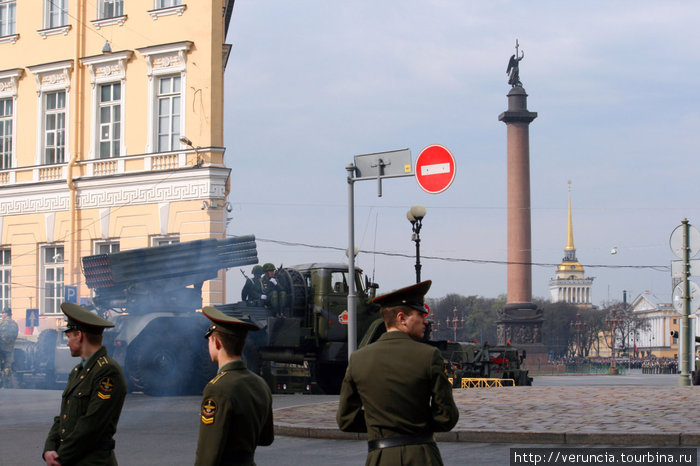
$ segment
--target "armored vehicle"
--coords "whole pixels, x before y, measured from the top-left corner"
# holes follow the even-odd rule
[[[274,274],[277,284],[274,290],[266,295],[266,299],[245,301],[216,307],[230,315],[251,320],[261,327],[261,331],[249,334],[243,356],[249,368],[261,374],[268,382],[274,392],[299,391],[338,393],[347,364],[348,340],[347,322],[348,318],[347,304],[349,267],[345,264],[331,263],[311,263],[289,267],[279,267]],[[362,279],[362,270],[356,269],[356,292],[357,332],[360,337],[378,316],[378,307],[370,302],[374,297],[376,285]]]

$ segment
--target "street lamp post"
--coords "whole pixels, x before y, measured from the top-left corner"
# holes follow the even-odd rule
[[[416,283],[421,282],[420,274],[421,270],[420,257],[420,231],[422,227],[422,220],[426,214],[426,210],[424,206],[416,205],[411,207],[407,214],[407,218],[412,225],[413,234],[411,239],[415,242],[416,248],[416,262],[415,266],[416,274]]]

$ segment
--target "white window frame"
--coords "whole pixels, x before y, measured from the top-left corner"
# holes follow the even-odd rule
[[[100,20],[116,18],[124,16],[124,0],[98,0],[98,11],[97,18]],[[111,15],[105,15],[105,10],[107,9],[108,5],[112,5],[113,10]]]
[[[182,0],[154,0],[153,6],[154,10],[149,10],[148,12],[152,17],[154,21],[161,17],[171,15],[176,15],[181,16],[187,7]]]
[[[160,76],[156,78],[155,117],[154,125],[155,133],[155,152],[169,152],[179,149],[183,145],[178,141],[183,132],[181,123],[183,107],[182,102],[183,98],[182,79],[181,75],[177,74],[168,76]],[[161,113],[162,104],[167,104],[167,113]],[[161,144],[161,137],[166,136],[168,140]],[[160,90],[167,84],[169,90],[165,91]],[[177,117],[177,125],[173,120]],[[163,126],[167,127],[163,131]]]
[[[99,91],[98,91],[97,126],[97,146],[96,148],[97,158],[104,159],[117,157],[121,155],[122,130],[123,124],[121,117],[123,114],[121,111],[121,82],[112,82],[98,85]],[[103,90],[109,86],[112,99],[107,101],[102,101]],[[103,143],[110,145],[106,154],[103,154],[102,147]],[[117,85],[119,92],[119,98],[114,100],[113,95]],[[103,121],[103,110],[107,110],[108,114],[107,121]],[[118,144],[118,150],[114,152],[114,143]],[[119,127],[115,128],[116,124]]]
[[[17,131],[17,81],[23,74],[23,69],[12,69],[14,70],[0,71],[0,100],[10,99],[12,103],[12,115],[10,121],[12,131],[10,135],[11,141],[10,154],[11,152],[10,163],[10,167],[0,168],[0,170],[11,168],[17,166],[16,157]],[[10,182],[14,183],[15,172],[10,172]]]
[[[40,275],[39,279],[40,289],[40,310],[41,314],[54,315],[61,313],[60,306],[64,299],[65,261],[64,263],[65,253],[63,244],[55,243],[40,246],[40,258],[39,265]],[[53,279],[48,281],[47,276],[49,270],[53,271]],[[53,252],[51,259],[47,261],[45,256]],[[49,296],[49,290],[58,291],[54,292]]]
[[[170,44],[160,45],[144,48],[137,50],[145,57],[148,68],[149,85],[148,116],[149,128],[145,153],[153,153],[158,151],[158,88],[161,77],[180,76],[180,107],[179,111],[180,119],[178,135],[185,135],[186,119],[185,105],[187,90],[186,55],[194,43],[188,41]],[[180,147],[171,147],[172,151],[183,149],[182,144],[176,144]]]
[[[4,248],[0,248],[0,309],[11,308],[11,249],[3,247]]]
[[[119,156],[125,156],[127,149],[125,143],[126,89],[126,64],[133,54],[130,50],[106,55],[102,55],[81,59],[81,63],[87,66],[91,75],[92,92],[91,121],[92,130],[91,135],[92,139],[89,152],[89,159],[99,159],[100,127],[100,113],[99,115],[101,85],[120,82],[121,86],[120,113],[120,132],[119,136],[120,146]],[[118,171],[123,173],[124,167],[120,165]]]
[[[16,0],[0,0],[0,37],[16,36]]]
[[[67,162],[66,151],[67,141],[66,139],[68,126],[67,115],[67,94],[66,90],[56,90],[43,93],[42,96],[42,159],[41,164],[50,165],[61,164]],[[48,108],[48,104],[50,100],[56,100],[55,108]],[[52,128],[49,128],[48,121],[53,116],[54,123]],[[50,161],[48,154],[49,149],[54,151]],[[62,106],[58,107],[60,100],[62,96]],[[52,143],[48,142],[50,138]]]
[[[120,252],[120,242],[117,238],[116,240],[112,239],[113,240],[105,240],[95,241],[93,247],[93,251],[95,255],[100,254],[109,254],[113,253]],[[103,251],[106,247],[109,251]]]
[[[54,29],[66,27],[68,24],[68,0],[44,0],[44,29]],[[55,23],[52,18],[56,17]]]
[[[15,99],[8,97],[4,98],[0,96],[0,170],[10,169],[14,166],[13,162],[15,142],[14,136],[15,132],[15,128],[14,124],[16,112],[15,105]]]
[[[177,244],[181,243],[179,235],[161,235],[157,236],[151,236],[151,247],[163,246],[173,244]]]
[[[70,72],[72,68],[73,60],[67,60],[65,61],[42,65],[28,67],[34,75],[37,82],[37,121],[40,122],[37,126],[37,152],[35,160],[35,165],[45,165],[45,108],[46,94],[58,91],[65,91],[65,114],[64,147],[64,161],[59,163],[66,163],[69,158],[70,150],[70,123],[71,119],[70,108]]]

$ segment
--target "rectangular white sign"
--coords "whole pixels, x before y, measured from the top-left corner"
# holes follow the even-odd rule
[[[427,175],[442,174],[450,172],[450,163],[441,163],[439,164],[425,165],[421,167],[421,175],[425,176]]]

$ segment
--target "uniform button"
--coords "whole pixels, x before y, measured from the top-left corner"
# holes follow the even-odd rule
[[[80,392],[79,391],[78,396],[81,396],[82,394],[82,392]]]
[[[82,374],[80,377],[81,380],[85,378],[84,377]]]
[[[62,429],[61,433],[65,433],[65,429]]]
[[[67,404],[70,404],[70,400],[67,400]]]
[[[66,419],[67,415],[65,413],[63,416],[63,419]]]

